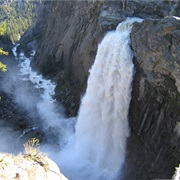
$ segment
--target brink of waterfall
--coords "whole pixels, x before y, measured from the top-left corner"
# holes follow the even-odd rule
[[[61,170],[69,179],[76,180],[115,180],[121,173],[121,169],[125,160],[126,148],[126,140],[129,135],[128,114],[131,97],[132,83],[134,70],[134,66],[132,61],[133,57],[133,53],[130,47],[130,35],[132,24],[136,21],[141,22],[143,19],[135,18],[128,18],[126,21],[119,24],[115,31],[112,31],[107,34],[99,45],[94,64],[91,69],[86,93],[82,99],[78,117],[74,118],[66,119],[62,112],[58,111],[56,101],[51,97],[54,93],[55,84],[50,81],[45,79],[40,75],[32,71],[30,64],[30,59],[26,58],[23,53],[17,56],[14,47],[13,52],[19,62],[19,66],[20,74],[18,83],[12,79],[10,83],[14,86],[13,94],[17,103],[27,110],[36,113],[40,119],[31,127],[25,130],[19,137],[19,139],[31,130],[40,128],[44,133],[48,141],[42,145],[42,150],[47,152],[54,161],[59,165]],[[26,87],[30,80],[36,89],[38,89],[38,98],[26,88],[21,88],[22,86]],[[56,142],[61,149],[53,149]],[[5,90],[8,92],[9,88]]]
[[[129,106],[131,98],[132,82],[133,78],[134,66],[132,61],[133,57],[133,53],[130,47],[130,33],[133,22],[137,21],[141,22],[143,19],[135,18],[129,18],[124,22],[120,23],[115,31],[108,32],[102,41],[99,45],[94,64],[91,69],[86,93],[83,98],[80,108],[76,126],[75,138],[73,144],[73,152],[73,156],[81,167],[82,161],[88,163],[84,166],[88,167],[93,175],[86,175],[92,179],[113,179],[116,175],[120,173],[121,168],[125,159],[126,145],[126,140],[129,135],[128,116]],[[94,168],[96,172],[92,172]]]

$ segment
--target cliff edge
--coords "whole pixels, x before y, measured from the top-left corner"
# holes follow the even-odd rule
[[[171,178],[176,167],[178,166],[180,158],[180,153],[179,140],[180,136],[179,132],[180,128],[179,124],[180,120],[180,94],[179,90],[180,86],[179,82],[180,74],[180,30],[180,18],[168,17],[160,20],[146,20],[140,24],[134,24],[131,36],[132,40],[132,47],[134,51],[134,60],[136,71],[133,87],[132,100],[130,110],[130,118],[131,136],[128,140],[128,144],[127,151],[128,151],[124,179],[164,179]]]
[[[55,162],[48,158],[46,154],[40,152],[37,146],[39,141],[35,138],[28,140],[24,145],[25,149],[25,153],[23,154],[19,154],[15,156],[11,154],[4,153],[0,153],[0,179],[5,180],[12,179],[21,180],[19,179],[28,180],[45,180],[43,179],[50,180],[69,180],[61,174],[59,169]]]
[[[172,16],[180,16],[180,1],[140,1],[136,0],[130,1],[94,1],[90,2],[80,1],[76,2],[66,1],[54,1],[48,3],[49,12],[46,16],[47,20],[43,36],[37,47],[36,54],[32,62],[32,66],[47,76],[53,76],[57,82],[56,93],[56,99],[60,101],[67,109],[66,113],[70,116],[76,115],[79,107],[80,98],[85,91],[89,71],[94,60],[99,42],[107,31],[114,30],[117,25],[128,17],[137,16],[145,19],[141,24],[135,23],[131,32],[132,47],[134,54],[134,62],[136,71],[133,84],[132,98],[129,115],[130,119],[131,135],[128,139],[126,162],[123,168],[124,173],[122,179],[128,180],[135,179],[145,179],[143,180],[163,178],[171,178],[174,173],[175,167],[177,167],[180,159],[180,149],[179,145],[180,131],[180,58],[180,19]]]

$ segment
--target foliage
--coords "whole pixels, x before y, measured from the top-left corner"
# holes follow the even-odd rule
[[[0,49],[0,55],[8,55],[8,52],[4,51],[1,47]]]
[[[5,33],[6,29],[6,24],[5,23],[1,23],[0,26],[0,36],[1,36]],[[1,62],[0,63],[0,71],[4,72],[8,69],[6,69],[6,65]],[[1,47],[0,49],[0,55],[8,55],[8,52],[5,52]]]
[[[1,62],[0,63],[0,71],[5,72],[6,72],[7,68],[6,70],[6,65]]]
[[[0,36],[1,36],[5,33],[6,29],[6,23],[4,22],[0,24]]]
[[[5,179],[3,180],[10,179],[29,179],[27,180],[39,179],[39,174],[41,177],[45,177],[45,179],[51,179],[47,177],[50,175],[46,172],[51,171],[50,167],[51,163],[50,159],[41,152],[35,148],[39,147],[39,140],[35,138],[33,138],[24,144],[26,150],[25,154],[20,153],[16,156],[6,153],[0,153],[0,180]],[[33,153],[36,152],[35,154]],[[42,168],[39,167],[41,166]]]
[[[39,146],[40,144],[38,139],[37,138],[33,138],[29,140],[24,144],[25,154],[26,155],[28,155],[33,156],[38,154],[39,152]]]
[[[6,25],[7,26],[5,35],[9,37],[13,43],[17,42],[22,35],[27,29],[31,24],[35,15],[35,13],[37,6],[40,2],[40,0],[34,1],[23,0],[25,1],[10,0],[12,1],[4,1],[0,3],[0,22],[4,22]]]
[[[36,162],[42,166],[47,172],[48,167],[45,159],[43,158],[47,156],[46,154],[41,152],[39,149],[40,146],[39,139],[35,138],[33,138],[29,140],[24,144],[25,153],[24,154],[24,158],[29,159],[27,160],[32,160]]]

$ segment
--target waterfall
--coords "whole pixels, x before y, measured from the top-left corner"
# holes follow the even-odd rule
[[[76,126],[75,141],[73,153],[78,157],[79,161],[87,161],[86,168],[90,164],[94,164],[89,169],[96,169],[96,171],[100,171],[102,173],[96,172],[96,175],[89,178],[90,180],[101,179],[113,179],[116,175],[120,173],[120,170],[125,159],[126,144],[126,140],[129,135],[128,118],[129,105],[130,103],[134,68],[132,61],[133,57],[133,53],[130,47],[130,33],[133,22],[137,21],[141,22],[143,19],[135,18],[128,18],[126,21],[119,24],[115,31],[107,33],[98,48],[98,49],[94,64],[91,69],[86,93],[82,100],[77,123]]]
[[[30,66],[30,59],[26,58],[22,52],[19,56],[15,51],[15,47],[13,50],[14,54],[19,62],[20,75],[13,78],[12,71],[9,71],[10,75],[6,74],[9,77],[3,81],[5,91],[13,94],[18,104],[28,111],[37,113],[40,118],[33,122],[35,123],[33,127],[41,128],[48,138],[48,140],[53,140],[53,143],[59,143],[60,149],[54,149],[54,147],[47,143],[41,145],[43,151],[46,151],[49,155],[59,166],[62,172],[71,180],[115,180],[121,173],[121,168],[125,160],[126,144],[126,140],[129,135],[128,114],[131,97],[132,84],[134,68],[132,61],[133,53],[130,47],[130,34],[132,25],[135,21],[142,22],[142,19],[136,18],[127,18],[127,20],[119,24],[115,31],[107,33],[103,40],[99,45],[94,64],[91,69],[86,93],[82,99],[78,117],[74,119],[66,119],[61,112],[57,109],[56,101],[51,97],[54,93],[55,84],[33,71]],[[28,128],[18,137],[20,139],[33,128]],[[38,89],[38,93],[34,93],[34,90],[28,89],[33,83],[33,88]],[[75,132],[74,127],[75,122]]]

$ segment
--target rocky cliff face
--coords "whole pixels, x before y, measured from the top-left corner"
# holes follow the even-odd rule
[[[38,48],[39,43],[42,41],[43,37],[44,34],[47,27],[47,22],[48,18],[47,18],[50,11],[49,3],[48,2],[44,2],[44,3],[37,6],[36,15],[35,19],[31,26],[32,27],[29,27],[27,31],[24,33],[19,42],[21,44],[18,47],[17,51],[20,51],[22,48],[25,52],[26,56],[28,56],[31,52],[33,50],[37,50]]]
[[[14,156],[11,154],[1,153],[0,156],[0,163],[1,161],[0,168],[0,179],[3,180],[11,179],[20,180],[20,179],[27,180],[29,179],[34,180],[45,180],[43,179],[50,180],[69,180],[61,174],[59,169],[57,165],[51,160],[47,157],[43,155],[31,154],[23,154],[25,155],[20,154],[16,156]]]
[[[142,24],[135,24],[131,35],[132,41],[132,48],[134,51],[134,60],[136,71],[133,87],[132,100],[130,110],[130,125],[132,133],[128,140],[127,155],[124,171],[123,179],[142,179],[165,178],[171,178],[174,172],[174,168],[179,163],[180,155],[180,148],[178,143],[180,132],[179,128],[180,116],[180,84],[179,80],[180,72],[180,33],[179,20],[174,18],[164,18],[167,16],[180,16],[180,2],[178,1],[125,1],[87,2],[76,2],[66,1],[52,2],[48,4],[49,10],[43,37],[38,45],[37,52],[32,65],[45,75],[50,75],[54,74],[58,83],[56,90],[56,98],[63,103],[67,109],[68,114],[75,115],[78,109],[80,95],[84,92],[88,75],[88,71],[92,64],[96,53],[98,43],[106,31],[115,29],[118,23],[125,19],[128,16],[137,16],[146,19]]]
[[[101,3],[97,1],[93,2],[83,1],[78,2],[74,1],[54,1],[48,4],[50,9],[45,33],[43,34],[43,38],[37,51],[36,55],[32,64],[33,67],[37,67],[39,71],[45,75],[54,74],[58,82],[56,93],[56,97],[59,101],[63,103],[67,110],[67,114],[76,114],[79,106],[79,99],[81,92],[85,90],[87,78],[88,78],[88,72],[93,62],[96,52],[99,39],[101,35],[97,17],[99,16],[101,7]]]
[[[159,178],[162,179],[171,178],[174,171],[174,167],[178,166],[180,158],[179,133],[180,111],[180,92],[179,90],[180,86],[179,82],[180,74],[180,58],[179,60],[180,52],[180,19],[172,18],[165,18],[161,20],[146,20],[141,24],[135,24],[131,35],[132,41],[132,47],[134,51],[134,59],[136,70],[133,89],[132,100],[130,111],[130,124],[132,133],[128,143],[128,148],[127,161],[124,179],[155,179]]]
[[[171,1],[165,0],[157,0],[159,1],[151,0],[126,0],[122,0],[118,1],[107,1],[103,3],[102,11],[101,12],[100,21],[103,31],[111,30],[116,28],[116,27],[119,23],[120,22],[126,19],[126,17],[140,17],[146,19],[148,18],[153,19],[162,18],[166,16],[170,16],[174,15],[175,16],[179,16],[179,11],[180,5],[178,1],[178,0]]]
[[[131,1],[125,1],[122,0],[118,1],[86,1],[58,1],[46,2],[38,12],[42,12],[37,16],[37,20],[21,40],[21,42],[28,42],[27,50],[34,45],[37,50],[32,66],[45,75],[51,75],[55,76],[58,83],[56,90],[56,99],[62,103],[67,108],[67,114],[76,115],[78,110],[80,97],[85,92],[89,69],[93,63],[97,48],[98,43],[103,36],[103,34],[109,30],[115,29],[119,22],[125,20],[127,16],[136,16],[144,18],[162,18],[169,15],[179,15],[179,8],[180,6],[178,1],[139,1],[135,0]],[[38,37],[29,42],[29,37]]]

